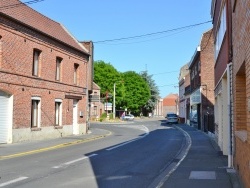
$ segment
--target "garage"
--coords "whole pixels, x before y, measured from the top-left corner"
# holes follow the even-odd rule
[[[11,138],[12,120],[12,108],[11,106],[12,104],[11,99],[12,101],[12,97],[10,97],[10,95],[0,90],[0,143],[7,143],[11,142]]]

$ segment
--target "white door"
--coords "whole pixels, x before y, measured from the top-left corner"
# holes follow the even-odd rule
[[[78,134],[79,134],[78,118],[78,100],[75,100],[74,98],[73,103],[73,134],[77,135]]]
[[[8,130],[11,125],[10,125],[12,116],[11,118],[10,115],[11,117],[10,108],[10,100],[9,96],[5,93],[1,91],[0,92],[0,143],[7,143],[8,137]]]

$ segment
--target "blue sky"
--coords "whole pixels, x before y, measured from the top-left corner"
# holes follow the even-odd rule
[[[136,38],[128,40],[121,40],[110,42],[97,42],[99,41],[137,36],[165,31],[205,22],[211,20],[210,12],[211,0],[177,0],[173,1],[163,0],[45,0],[41,2],[28,5],[32,8],[50,18],[64,25],[78,41],[91,40],[94,42],[94,60],[102,60],[113,65],[118,71],[123,72],[131,70],[139,73],[146,70],[153,78],[158,86],[160,91],[160,96],[164,97],[171,93],[178,93],[178,78],[180,67],[189,62],[196,48],[199,44],[202,34],[212,27],[212,22],[201,25],[159,34]],[[22,0],[23,3],[29,0]]]

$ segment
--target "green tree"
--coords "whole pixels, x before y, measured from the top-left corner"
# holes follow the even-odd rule
[[[141,111],[141,109],[147,102],[150,98],[150,89],[147,83],[142,77],[142,76],[137,73],[133,71],[130,71],[123,73],[124,89],[124,97],[122,101],[121,102],[122,108],[126,108],[125,107],[134,114],[137,115],[139,115]]]
[[[101,89],[101,95],[104,96],[106,95],[106,91],[107,92],[111,94],[113,93],[114,83],[119,82],[122,80],[121,77],[121,73],[116,70],[110,63],[106,63],[103,61],[95,61],[94,64],[94,81]]]
[[[113,102],[113,98],[114,82],[116,85],[116,110],[125,110],[125,107],[129,111],[135,115],[139,115],[141,111],[147,103],[151,97],[150,88],[148,84],[141,75],[133,71],[130,71],[123,73],[118,72],[110,63],[106,63],[103,61],[94,61],[94,82],[100,86],[101,90],[101,95],[104,100],[107,92],[113,97],[108,99],[109,102]]]
[[[147,71],[145,71],[141,73],[142,78],[145,80],[150,88],[150,92],[151,96],[143,107],[143,114],[146,115],[150,112],[152,112],[154,110],[158,100],[160,98],[159,95],[159,90],[152,77],[152,75],[149,75]]]

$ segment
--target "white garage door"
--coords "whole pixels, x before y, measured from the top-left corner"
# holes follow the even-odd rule
[[[7,94],[1,91],[0,92],[0,143],[7,143],[8,133],[8,128],[10,120],[9,107],[9,102],[10,100]]]

